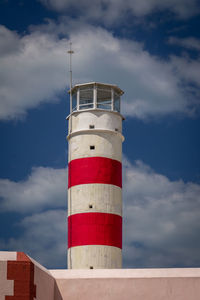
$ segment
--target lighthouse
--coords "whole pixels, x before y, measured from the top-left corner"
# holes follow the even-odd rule
[[[124,139],[122,132],[122,123],[123,117],[120,113],[120,99],[123,92],[117,85],[106,84],[94,82],[78,84],[71,88],[70,107],[70,114],[68,117],[68,224],[68,269],[97,269],[122,268],[122,162],[122,143]]]

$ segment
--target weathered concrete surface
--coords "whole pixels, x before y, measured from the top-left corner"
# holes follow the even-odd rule
[[[51,274],[56,280],[57,285],[56,289],[62,297],[62,299],[55,295],[55,300],[68,300],[66,299],[75,300],[79,299],[84,300],[88,299],[103,300],[122,300],[120,299],[127,300],[131,299],[138,300],[200,300],[200,269],[134,269],[125,269],[113,270],[109,269],[105,270],[101,269],[102,270],[51,270]]]
[[[69,144],[68,159],[69,163],[68,198],[68,221],[70,221],[70,227],[68,223],[68,232],[74,237],[74,227],[78,228],[80,239],[72,244],[68,243],[68,269],[113,268],[120,268],[122,265],[122,255],[121,246],[115,241],[122,237],[121,232],[113,222],[109,223],[110,229],[110,234],[104,235],[106,223],[105,218],[97,222],[91,222],[90,214],[104,214],[122,216],[121,163],[122,157],[122,143],[124,139],[122,135],[122,116],[116,112],[93,109],[88,111],[80,110],[82,111],[72,113],[69,118],[69,131],[68,140]],[[83,220],[80,224],[73,221],[72,217],[78,214],[84,214],[88,217],[88,221]],[[85,228],[89,221],[90,230],[81,231],[81,228]],[[87,241],[89,236],[91,236],[91,240]],[[72,241],[71,240],[68,235],[68,241]],[[121,217],[119,223],[121,224]]]
[[[110,111],[104,111],[100,110],[96,110],[84,111],[82,110],[78,112],[74,112],[71,116],[72,120],[72,132],[78,131],[80,130],[89,129],[90,124],[91,125],[95,125],[95,128],[100,129],[107,129],[115,131],[116,128],[120,133],[122,130],[122,117],[119,113]]]
[[[81,184],[83,185],[78,185],[71,187],[68,191],[68,215],[79,213],[88,212],[99,212],[116,214],[122,216],[122,189],[117,186],[106,184]],[[71,204],[73,198],[73,202],[71,206]]]
[[[76,247],[72,247],[68,249],[68,263],[73,265],[67,267],[73,269],[90,269],[91,266],[95,269],[103,268],[105,264],[109,267],[108,268],[114,269],[121,268],[122,266],[122,249],[115,247],[100,245],[85,245],[87,246]],[[73,257],[73,262],[71,262],[70,257]]]
[[[121,161],[122,151],[122,141],[120,136],[115,132],[109,131],[111,132],[101,132],[97,130],[91,130],[89,133],[89,129],[87,132],[78,132],[77,135],[71,137],[69,141],[69,162],[74,159],[82,158],[87,157],[92,157],[97,156],[106,157],[117,160]],[[90,149],[90,145],[94,145],[95,149],[91,151]]]

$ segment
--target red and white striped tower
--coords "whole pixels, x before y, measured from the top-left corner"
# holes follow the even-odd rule
[[[120,112],[120,97],[124,92],[115,85],[97,83],[94,82],[90,83],[75,85],[71,90],[71,111],[68,118],[69,124],[69,129],[68,140],[69,144],[68,185],[68,269],[121,268],[122,264],[122,166],[121,162],[122,154],[122,143],[124,139],[122,132],[122,122],[123,118]]]

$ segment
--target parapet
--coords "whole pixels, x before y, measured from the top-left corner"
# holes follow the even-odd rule
[[[89,299],[102,300],[130,300],[128,299],[141,300],[198,300],[200,296],[200,268],[152,269],[104,269],[82,270],[48,270],[39,264],[23,252],[0,252],[0,300],[29,300],[72,300],[79,299],[84,300]]]

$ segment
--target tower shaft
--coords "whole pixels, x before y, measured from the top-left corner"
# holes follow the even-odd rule
[[[122,156],[122,117],[119,112],[103,109],[99,109],[93,107],[93,109],[76,110],[69,115],[69,131],[68,140],[69,144],[68,187],[68,268],[72,269],[77,268],[83,269],[88,268],[121,268],[122,264],[122,166],[121,162]]]

